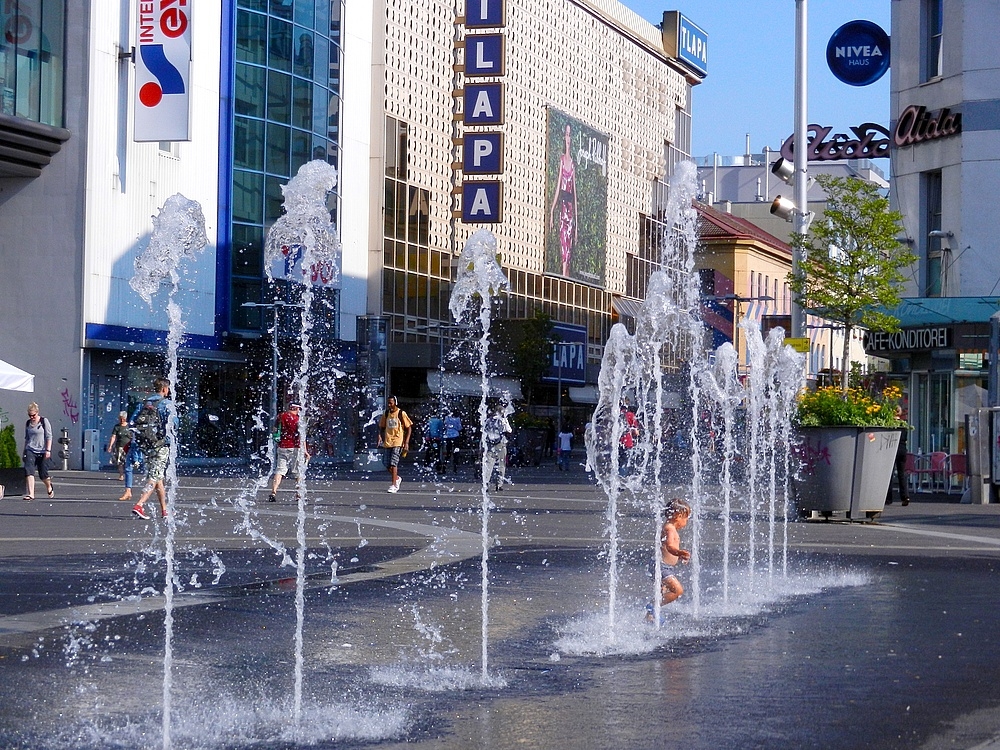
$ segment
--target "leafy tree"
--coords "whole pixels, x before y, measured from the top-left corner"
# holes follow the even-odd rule
[[[553,323],[550,315],[537,308],[533,316],[526,320],[522,329],[523,335],[515,350],[514,362],[515,370],[520,380],[529,408],[533,401],[534,391],[552,364],[552,344],[558,339],[553,334]]]
[[[918,260],[911,252],[897,241],[902,215],[889,209],[889,202],[876,185],[857,178],[820,175],[816,178],[827,194],[827,206],[822,217],[812,223],[808,233],[793,235],[792,244],[800,252],[799,273],[789,275],[789,286],[803,308],[811,313],[841,324],[844,331],[843,362],[848,363],[851,334],[855,328],[892,332],[899,329],[899,320],[883,311],[900,304],[899,285],[905,278],[901,270]],[[848,377],[840,379],[845,397],[849,388]]]

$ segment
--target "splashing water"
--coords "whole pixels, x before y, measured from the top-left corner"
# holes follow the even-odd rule
[[[478,230],[468,239],[458,260],[458,275],[449,305],[453,317],[459,323],[477,320],[480,333],[478,344],[481,381],[481,394],[479,406],[480,427],[484,427],[487,417],[487,397],[490,391],[488,361],[490,328],[492,317],[492,298],[508,288],[508,282],[497,260],[497,240],[489,230]],[[489,573],[488,569],[489,533],[489,516],[492,505],[488,489],[489,477],[484,474],[481,490],[481,532],[482,544],[481,567],[481,677],[484,684],[489,684],[488,663],[488,633]],[[485,430],[481,429],[481,454],[486,451]]]
[[[157,216],[153,218],[153,230],[148,246],[135,260],[135,273],[128,283],[149,305],[161,284],[169,278],[171,285],[167,307],[168,319],[167,362],[171,397],[175,395],[178,376],[178,350],[185,332],[181,309],[174,300],[180,286],[179,265],[185,259],[192,260],[208,243],[203,212],[200,204],[178,193],[167,199]],[[175,544],[177,525],[176,513],[177,411],[175,402],[172,397],[167,403],[168,418],[166,427],[167,443],[169,447],[166,482],[167,530],[165,537],[164,632],[162,735],[164,748],[171,748],[173,594],[179,583],[175,574]]]
[[[728,342],[713,353],[707,349],[695,263],[697,213],[693,203],[697,183],[694,164],[679,164],[672,179],[663,221],[668,230],[662,240],[661,268],[651,274],[632,335],[621,323],[614,326],[606,345],[599,378],[599,400],[586,435],[588,466],[607,497],[608,571],[608,611],[605,638],[614,645],[620,606],[617,601],[618,575],[618,522],[622,503],[633,503],[648,510],[654,522],[652,608],[654,623],[661,624],[660,589],[663,573],[658,552],[668,489],[687,500],[692,509],[690,612],[697,619],[701,605],[703,528],[711,493],[721,501],[722,539],[721,585],[723,604],[730,598],[730,570],[734,563],[735,504],[745,500],[749,506],[749,549],[746,553],[752,586],[757,557],[757,512],[768,514],[768,576],[774,573],[776,518],[788,516],[790,415],[804,369],[804,358],[784,346],[781,330],[772,331],[765,345],[755,324],[744,321],[750,378],[741,383],[736,350]],[[686,429],[690,451],[690,483],[668,488],[664,475],[665,434],[672,429],[682,443]],[[787,571],[787,526],[785,535],[783,571]]]
[[[283,266],[285,278],[301,286],[300,304],[286,306],[300,308],[300,337],[302,356],[291,387],[297,402],[302,407],[299,427],[297,466],[306,467],[307,429],[311,406],[310,372],[313,284],[318,282],[329,284],[338,282],[341,248],[327,203],[328,196],[337,184],[337,170],[324,161],[314,160],[303,165],[298,172],[282,189],[285,212],[269,230],[265,243],[264,253],[268,279],[274,281],[273,269],[278,262]],[[297,727],[301,726],[302,712],[305,564],[307,549],[305,524],[307,489],[304,469],[300,469],[296,482],[296,496],[297,502],[295,567],[296,573],[295,608],[293,717]],[[277,329],[272,344],[277,347]]]

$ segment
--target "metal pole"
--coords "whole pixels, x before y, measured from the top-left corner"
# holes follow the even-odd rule
[[[1000,406],[1000,362],[998,362],[998,349],[1000,349],[1000,312],[996,312],[990,318],[989,360],[988,389],[988,405],[990,408]]]
[[[795,34],[794,121],[794,201],[796,208],[794,215],[794,233],[804,234],[808,227],[808,205],[807,192],[808,182],[807,160],[808,148],[806,143],[807,115],[807,0],[795,0],[796,11]],[[793,296],[791,314],[791,337],[801,338],[804,330],[804,315],[797,296]],[[800,252],[793,247],[792,256],[792,272],[797,275],[801,263]]]
[[[443,363],[444,341],[444,330],[439,327],[439,364],[438,369],[439,379],[439,407],[441,423],[441,431],[438,443],[439,448],[438,465],[437,469],[444,471],[444,454],[445,434],[444,421],[445,403],[444,398],[443,383],[444,361]]]
[[[562,432],[563,419],[562,414],[562,381],[561,377],[562,373],[562,352],[561,343],[556,343],[556,351],[558,362],[558,391],[557,395],[558,431]]]
[[[270,418],[276,422],[277,416],[277,409],[278,369],[278,312],[279,308],[277,304],[272,305],[274,325],[272,333],[272,377],[271,400],[271,409]]]

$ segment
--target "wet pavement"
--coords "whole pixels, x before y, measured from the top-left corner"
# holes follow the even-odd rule
[[[737,506],[728,573],[724,566],[721,509],[711,501],[683,539],[701,538],[698,564],[680,572],[689,593],[665,611],[660,629],[644,621],[651,584],[645,572],[653,531],[648,508],[624,501],[621,511],[618,605],[609,613],[606,503],[578,466],[566,474],[544,467],[519,471],[514,484],[495,496],[490,528],[487,676],[482,678],[480,487],[466,476],[419,482],[410,469],[398,494],[387,494],[383,477],[348,476],[310,482],[307,505],[301,714],[295,722],[292,699],[295,623],[294,566],[296,507],[290,490],[272,504],[248,480],[181,476],[175,512],[178,592],[173,617],[170,730],[172,747],[589,748],[1000,748],[1000,636],[996,569],[1000,563],[1000,507],[959,505],[958,496],[916,495],[909,506],[891,505],[875,523],[799,520],[774,525]],[[0,502],[0,748],[163,747],[164,616],[161,596],[165,523],[132,518],[111,473],[56,472],[57,499]]]

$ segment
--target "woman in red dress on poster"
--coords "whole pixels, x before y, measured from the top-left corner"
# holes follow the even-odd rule
[[[577,238],[577,203],[575,179],[575,166],[571,151],[571,126],[567,123],[564,137],[565,149],[560,158],[557,186],[550,211],[550,228],[555,228],[555,208],[559,205],[559,235],[562,270],[562,276],[569,276],[570,261]]]

